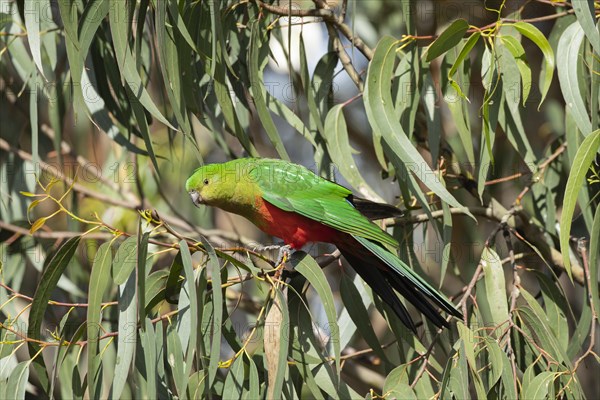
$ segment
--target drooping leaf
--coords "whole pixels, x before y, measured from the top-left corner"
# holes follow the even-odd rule
[[[252,27],[252,45],[249,54],[249,71],[252,93],[257,113],[270,140],[273,145],[282,159],[289,160],[289,156],[282,142],[279,134],[266,104],[266,90],[262,71],[264,67],[264,62],[259,62],[259,54],[264,46],[263,34],[258,23],[254,23]]]
[[[99,348],[101,333],[102,313],[101,304],[103,296],[111,279],[110,276],[112,264],[112,255],[111,242],[105,242],[99,247],[93,262],[88,293],[87,324],[87,350],[88,368],[87,379],[88,389],[91,397],[102,397],[102,386],[99,380],[101,367],[98,362]]]
[[[550,384],[553,382],[556,376],[556,373],[548,371],[544,371],[534,377],[529,384],[525,386],[522,395],[522,399],[542,400],[547,398],[548,393]]]
[[[389,89],[395,58],[396,41],[388,35],[379,41],[374,57],[369,66],[365,90],[365,106],[369,121],[374,130],[378,130],[389,149],[388,156],[398,156],[403,162],[416,168],[415,172],[418,178],[444,201],[455,207],[463,209],[466,214],[474,218],[472,214],[460,204],[448,190],[440,183],[435,174],[405,134],[398,120],[392,107],[393,103]]]
[[[600,54],[600,33],[599,33],[595,22],[596,16],[594,2],[586,1],[574,1],[572,4],[577,19],[582,28],[585,33],[586,37],[591,44],[596,54]]]
[[[350,184],[360,192],[362,196],[379,200],[380,196],[368,185],[360,173],[352,154],[346,123],[343,111],[343,105],[340,104],[333,107],[329,112],[325,120],[324,129],[328,151],[332,159],[332,161],[338,168],[343,177],[347,179]]]
[[[469,27],[468,22],[463,19],[457,19],[450,24],[428,48],[426,60],[429,62],[434,59],[443,54],[450,49],[458,45],[466,33]]]
[[[519,41],[512,36],[507,35],[501,37],[502,42],[512,55],[518,68],[521,77],[522,95],[521,93],[523,107],[525,106],[531,87],[531,70],[527,62],[524,48]]]
[[[288,355],[287,346],[287,342],[289,326],[289,316],[284,295],[278,288],[275,292],[275,298],[267,315],[265,321],[265,326],[268,328],[264,335],[263,342],[265,350],[265,355],[267,371],[267,379],[268,383],[267,390],[267,399],[274,399],[279,397],[282,390],[287,369],[287,361]]]
[[[81,237],[75,236],[64,243],[57,251],[48,263],[43,272],[33,298],[29,316],[29,325],[27,335],[30,339],[38,340],[42,339],[40,330],[50,296],[63,272],[73,258]],[[31,340],[29,343],[29,353],[32,358],[36,356],[34,360],[34,366],[42,386],[46,391],[49,387],[49,383],[46,368],[40,354],[36,354],[40,351],[40,346]]]
[[[555,62],[554,53],[545,35],[530,23],[520,21],[513,24],[514,27],[523,35],[535,43],[542,52],[544,59],[545,68],[542,71],[544,77],[540,76],[540,89],[542,96],[540,101],[540,105],[543,102],[550,87],[555,67]]]
[[[136,295],[136,277],[131,269],[130,275],[126,282],[119,285],[119,319],[118,324],[119,330],[116,365],[115,365],[113,382],[110,391],[110,398],[120,398],[127,381],[137,342],[137,313],[135,297]],[[135,260],[132,261],[135,267]]]
[[[477,284],[478,303],[486,326],[493,327],[495,337],[501,337],[505,329],[508,325],[509,313],[505,285],[504,273],[500,258],[496,252],[491,248],[485,247],[482,253],[480,262],[483,268],[484,279]]]
[[[579,66],[582,62],[581,46],[584,38],[584,33],[578,21],[574,21],[562,34],[559,41],[557,51],[557,59],[561,60],[557,68],[560,87],[567,106],[573,115],[576,125],[584,136],[588,136],[592,129],[591,123],[582,94],[579,89],[580,87]]]
[[[337,324],[337,316],[331,288],[327,281],[326,277],[322,270],[312,257],[305,253],[301,254],[298,252],[292,256],[291,262],[295,270],[304,276],[310,284],[314,287],[323,303],[324,310],[329,324],[330,340],[333,345],[334,352],[333,356],[335,362],[338,380],[339,380],[340,368],[341,361],[340,358],[341,353],[340,342],[340,333]]]
[[[570,234],[573,214],[574,212],[578,194],[584,182],[584,178],[600,147],[600,130],[596,130],[588,135],[581,144],[574,159],[569,175],[564,193],[563,202],[563,208],[560,220],[560,247],[565,269],[571,280],[572,274],[569,253],[569,248]]]
[[[112,263],[112,275],[114,283],[118,285],[121,285],[127,281],[136,265],[136,261],[137,237],[133,236],[128,238],[119,246]]]
[[[234,361],[231,366],[230,366],[226,376],[222,393],[222,399],[241,399],[244,392],[245,367],[244,362],[244,357],[239,355]]]

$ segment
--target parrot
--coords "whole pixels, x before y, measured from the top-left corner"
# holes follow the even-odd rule
[[[308,243],[321,242],[334,244],[356,272],[393,311],[407,328],[416,333],[416,326],[408,311],[395,292],[399,293],[438,328],[448,327],[448,321],[440,314],[439,309],[454,317],[462,318],[461,313],[452,302],[404,263],[397,255],[398,241],[371,220],[402,214],[396,207],[387,204],[374,202],[355,196],[348,188],[319,176],[304,166],[283,160],[264,158],[240,158],[231,161],[204,165],[195,170],[186,182],[185,188],[195,206],[208,205],[245,217],[265,233],[283,240],[293,250],[298,250]]]

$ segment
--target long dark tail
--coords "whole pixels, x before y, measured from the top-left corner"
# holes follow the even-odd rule
[[[462,314],[455,307],[445,296],[432,287],[422,278],[413,271],[395,255],[377,243],[364,238],[349,235],[343,240],[336,242],[336,246],[356,271],[378,296],[390,306],[404,324],[414,332],[416,331],[414,323],[408,312],[394,291],[394,289],[438,327],[447,327],[448,323],[439,312],[438,308],[454,316],[462,318]]]

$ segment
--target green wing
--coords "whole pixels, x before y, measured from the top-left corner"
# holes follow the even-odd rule
[[[264,159],[254,159],[255,176],[260,176],[257,182],[262,192],[263,199],[284,211],[295,212],[308,218],[315,220],[340,231],[397,247],[399,243],[388,234],[361,214],[347,199],[352,193],[349,189],[320,177],[304,167],[299,165],[280,160]]]

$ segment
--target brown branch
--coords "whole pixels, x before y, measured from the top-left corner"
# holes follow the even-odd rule
[[[93,190],[75,181],[64,174],[52,165],[40,160],[39,163],[40,169],[65,182],[68,186],[72,186],[73,190],[87,197],[96,199],[106,204],[124,208],[136,211],[143,209],[153,209],[152,205],[146,200],[142,205],[138,199],[130,200],[118,199],[98,191]],[[217,229],[206,230],[195,227],[183,219],[168,215],[163,215],[162,219],[169,224],[179,228],[198,232],[204,236],[218,240],[225,240],[231,242],[237,242],[246,245],[252,245],[253,241],[240,235],[233,233]],[[26,161],[32,161],[32,155],[23,150],[15,148],[8,143],[4,139],[0,138],[0,149],[11,152]]]
[[[522,239],[527,238],[526,242],[536,247],[548,263],[552,266],[562,271],[566,271],[560,251],[548,245],[542,231],[537,226],[532,224],[529,217],[523,212],[520,206],[516,207],[513,212],[510,212],[496,200],[492,199],[489,207],[468,207],[468,209],[473,215],[485,218],[500,223],[493,232],[498,233],[504,224],[510,228],[518,238]],[[389,219],[384,220],[385,225],[389,226],[400,225],[407,225],[428,222],[430,217],[426,214]],[[572,271],[574,280],[581,285],[585,285],[584,271],[582,267],[579,263],[572,263]],[[450,213],[456,215],[466,215],[463,208],[451,208]],[[442,218],[444,214],[442,210],[431,211],[433,218]]]
[[[31,234],[28,229],[2,221],[0,221],[0,229],[4,229],[23,236],[30,236],[42,239],[67,239],[73,237],[82,235],[82,232],[60,231],[45,231],[39,230]],[[94,239],[96,240],[112,238],[114,235],[108,232],[92,232],[85,235],[86,239]]]
[[[50,300],[49,299],[48,304],[50,305],[66,307],[79,307],[84,308],[88,307],[88,303],[71,303],[61,302]],[[14,297],[24,299],[32,303],[33,298],[18,292],[5,284],[0,282],[0,286],[11,293]],[[101,303],[102,307],[110,306],[114,306],[119,303],[116,301]]]
[[[278,6],[267,4],[260,0],[252,0],[257,5],[273,14],[281,16],[310,17],[316,17],[321,18],[325,23],[333,25],[337,29],[370,61],[373,57],[374,51],[362,41],[362,39],[353,35],[352,30],[348,25],[344,23],[343,19],[336,16],[334,12],[325,5],[321,8],[317,8],[305,10],[290,8],[286,6]]]

